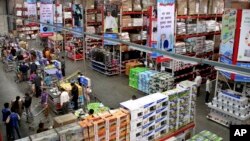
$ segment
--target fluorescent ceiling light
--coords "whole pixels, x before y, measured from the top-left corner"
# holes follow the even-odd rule
[[[249,77],[250,76],[250,72],[246,73],[248,72],[234,71],[236,70],[227,69],[216,66],[215,69],[219,71],[222,71],[235,74],[239,74],[240,75]]]

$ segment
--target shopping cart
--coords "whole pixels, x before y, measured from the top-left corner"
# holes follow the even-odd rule
[[[15,65],[14,61],[6,61],[8,60],[4,61],[4,65],[3,68],[5,72],[10,72],[15,70]]]

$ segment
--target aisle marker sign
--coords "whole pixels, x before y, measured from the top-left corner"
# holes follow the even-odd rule
[[[175,23],[174,25],[175,11],[175,0],[157,0],[157,39],[157,48],[163,50],[170,52],[173,52],[174,40],[174,31]]]
[[[53,0],[41,0],[40,11],[40,22],[49,24],[53,25],[54,19],[53,15],[54,11],[53,10]],[[52,36],[53,34],[53,27],[41,24],[40,29],[40,31],[41,35],[46,36]]]

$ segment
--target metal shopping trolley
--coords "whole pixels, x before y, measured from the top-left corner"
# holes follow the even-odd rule
[[[10,72],[15,70],[15,62],[13,61],[6,61],[8,60],[4,61],[4,65],[3,68],[5,72]]]

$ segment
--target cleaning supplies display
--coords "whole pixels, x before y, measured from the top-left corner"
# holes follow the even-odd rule
[[[158,73],[154,75],[153,75],[150,80],[149,83],[149,94],[160,92],[163,92],[169,90],[173,88],[174,80],[173,76],[171,74],[167,73]]]
[[[185,81],[178,84],[176,89],[171,90],[161,93],[157,93],[146,96],[135,100],[131,100],[124,102],[120,103],[121,106],[126,109],[130,112],[130,140],[136,141],[147,140],[153,140],[158,139],[169,133],[172,133],[183,127],[188,124],[194,122],[195,106],[194,100],[196,99],[196,87],[194,82],[189,81]]]
[[[224,139],[215,134],[209,131],[205,130],[195,135],[191,138],[186,141],[207,141],[205,140],[210,141],[221,141]]]
[[[133,87],[134,88],[138,89],[139,77],[139,73],[143,72],[149,69],[142,67],[137,67],[135,68],[130,69],[129,82],[129,86]]]
[[[248,100],[248,98],[239,94],[239,93],[230,90],[227,90],[219,92],[218,96],[214,97],[212,101],[213,102],[211,102],[207,104],[208,106],[211,110],[208,116],[207,117],[212,120],[226,126],[233,125],[249,124],[250,114],[250,108]]]

